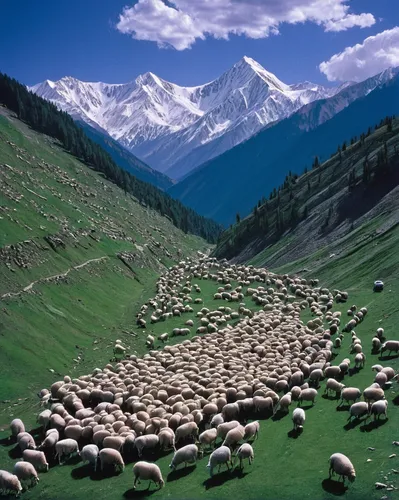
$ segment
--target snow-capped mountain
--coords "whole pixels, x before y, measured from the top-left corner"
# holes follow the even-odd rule
[[[31,88],[33,92],[53,102],[76,119],[82,120],[104,131],[153,167],[175,178],[180,178],[198,165],[220,154],[247,139],[268,124],[286,117],[313,101],[333,96],[344,87],[328,88],[308,82],[291,85],[285,84],[251,58],[245,57],[214,81],[197,87],[183,87],[166,81],[151,73],[142,74],[133,82],[122,84],[88,83],[67,76],[56,82],[47,80]]]

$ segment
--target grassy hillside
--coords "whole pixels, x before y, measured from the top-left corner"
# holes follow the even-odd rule
[[[105,347],[116,335],[135,340],[131,333],[134,326],[134,305],[151,287],[158,273],[184,256],[207,246],[203,240],[181,232],[166,218],[149,209],[62,150],[53,139],[37,134],[7,113],[0,117],[0,295],[2,306],[0,312],[0,363],[3,375],[0,387],[0,401],[30,395],[54,376],[49,370],[61,373],[83,366],[91,367],[100,360],[108,360],[111,351]]]
[[[222,234],[215,252],[216,257],[232,258],[236,261],[246,261],[252,259],[259,264],[277,267],[310,255],[319,250],[326,259],[332,254],[339,255],[346,249],[352,247],[355,241],[361,241],[365,234],[372,234],[372,238],[378,238],[395,227],[399,216],[397,198],[399,179],[398,171],[399,159],[399,121],[395,119],[375,130],[369,135],[353,141],[348,140],[346,149],[299,177],[287,176],[283,185],[273,190],[268,200],[261,199],[250,215],[234,225]]]
[[[237,212],[244,216],[248,215],[255,203],[283,181],[289,169],[294,173],[300,174],[306,166],[310,167],[316,155],[323,160],[327,159],[343,141],[361,133],[385,116],[399,113],[399,76],[391,81],[351,104],[332,118],[315,129],[306,132],[308,126],[302,110],[276,124],[261,131],[253,137],[214,159],[199,167],[183,180],[168,190],[170,194],[201,213],[226,225],[233,223]],[[317,114],[317,101],[311,109]],[[309,120],[313,121],[311,111]]]
[[[99,131],[85,123],[79,121],[79,124],[84,130],[87,136],[95,142],[99,144],[103,149],[107,151],[115,162],[120,166],[142,181],[150,183],[165,191],[173,185],[173,181],[166,175],[151,168],[145,163],[131,153],[108,135]]]

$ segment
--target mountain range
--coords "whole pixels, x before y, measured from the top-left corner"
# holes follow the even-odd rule
[[[283,182],[284,178],[289,171],[300,174],[306,166],[310,168],[316,156],[322,161],[327,159],[348,138],[358,136],[387,115],[399,114],[399,67],[343,90],[331,99],[320,100],[302,108],[291,116],[261,131],[251,138],[198,168],[187,177],[169,189],[169,193],[203,215],[210,217],[226,225],[234,222],[236,213],[247,215],[262,196],[268,196],[271,190]],[[355,95],[359,95],[359,89],[363,89],[365,95],[344,106]],[[343,109],[332,116],[333,111]]]
[[[55,82],[48,80],[31,87],[32,91],[51,101],[74,118],[82,121],[106,133],[152,167],[175,179],[179,179],[187,175],[192,169],[247,139],[267,125],[290,115],[305,105],[319,99],[332,97],[351,83],[346,83],[338,87],[329,88],[309,82],[287,85],[251,58],[243,57],[240,61],[214,81],[195,87],[183,87],[166,81],[150,72],[139,76],[135,81],[124,84],[112,84],[83,82],[71,77],[65,77]]]

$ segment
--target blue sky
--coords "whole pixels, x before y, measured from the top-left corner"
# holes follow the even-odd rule
[[[399,27],[399,11],[396,0],[329,0],[331,11],[325,7],[327,0],[211,0],[174,0],[174,6],[164,0],[141,0],[139,5],[130,0],[43,0],[36,2],[25,0],[1,0],[0,13],[0,70],[29,85],[48,79],[55,80],[67,75],[86,81],[103,81],[111,83],[121,83],[132,80],[140,74],[149,70],[166,79],[182,85],[197,85],[214,79],[245,55],[250,56],[287,83],[309,80],[319,83],[328,83],[326,75],[332,80],[363,79],[390,65],[399,65]],[[324,61],[328,62],[322,74],[318,66]],[[120,14],[124,16],[117,30]],[[293,24],[299,18],[305,22]],[[215,39],[222,36],[230,39]],[[133,39],[132,34],[142,40]],[[264,37],[267,30],[270,36]],[[245,33],[238,37],[237,32]]]

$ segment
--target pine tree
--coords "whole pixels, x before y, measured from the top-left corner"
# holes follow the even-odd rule
[[[236,223],[239,224],[241,220],[240,214],[237,212],[236,217]]]

